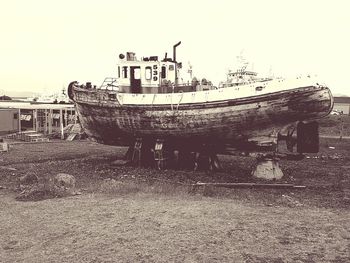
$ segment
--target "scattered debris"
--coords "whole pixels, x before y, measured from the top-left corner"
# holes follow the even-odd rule
[[[287,203],[288,206],[293,207],[298,207],[303,206],[303,204],[299,202],[300,201],[294,199],[294,198],[287,195],[282,195],[282,200]]]
[[[4,166],[0,166],[0,169],[5,170],[14,171],[18,170],[16,168]]]
[[[337,153],[333,153],[335,154],[324,154],[313,156],[306,156],[306,159],[312,159],[329,160],[343,160],[345,158],[344,155]]]
[[[0,145],[0,152],[8,152],[9,151],[9,147],[8,143],[4,142],[3,141],[1,138]]]
[[[8,139],[19,140],[27,142],[45,142],[49,141],[49,137],[48,139],[47,136],[42,133],[38,132],[34,130],[25,130],[27,131],[16,132],[18,133],[9,134],[6,136]]]
[[[80,139],[83,137],[84,133],[84,132],[80,124],[76,123],[78,124],[70,124],[65,127],[63,131],[65,135],[66,140],[68,141],[72,141],[75,139]]]
[[[343,159],[343,156],[339,154],[335,153],[336,154],[330,155],[328,157],[330,160],[334,160]]]
[[[53,198],[57,197],[57,195],[52,191],[48,188],[42,185],[37,185],[28,186],[24,189],[17,195],[16,200],[21,201],[38,201]]]

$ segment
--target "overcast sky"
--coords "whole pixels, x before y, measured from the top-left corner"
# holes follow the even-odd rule
[[[100,0],[96,1],[80,0],[10,0],[0,0],[1,5],[0,18],[1,39],[0,44],[0,91],[41,91],[60,90],[74,80],[82,82],[91,81],[95,84],[100,84],[106,76],[115,76],[118,54],[128,51],[134,51],[138,57],[154,55],[163,56],[166,51],[172,57],[172,46],[179,41],[183,41],[178,50],[178,59],[186,66],[189,60],[193,68],[194,75],[212,80],[215,84],[224,79],[226,71],[235,65],[236,56],[240,54],[242,50],[245,57],[254,64],[254,69],[263,75],[271,69],[275,76],[317,75],[320,80],[328,85],[334,93],[350,95],[350,14],[350,1],[331,0],[327,1],[317,0],[270,1],[202,0],[198,1],[182,0],[143,0],[135,1]]]

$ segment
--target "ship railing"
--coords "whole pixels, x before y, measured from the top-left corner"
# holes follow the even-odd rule
[[[117,78],[110,77],[106,77],[103,82],[99,88],[100,89],[113,90],[118,91],[119,89],[119,88],[117,84]]]

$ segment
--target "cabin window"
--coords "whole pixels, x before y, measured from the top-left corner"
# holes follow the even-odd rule
[[[141,72],[140,68],[135,68],[134,71],[134,79],[140,79],[141,77]]]
[[[174,70],[174,65],[169,65],[169,70],[172,71]]]
[[[145,68],[145,78],[146,80],[150,80],[152,77],[152,68],[148,66],[148,67]]]
[[[122,69],[122,74],[123,78],[127,78],[128,76],[128,67],[126,66],[125,65]]]
[[[117,94],[112,93],[108,94],[109,98],[109,99],[114,100],[116,99],[116,95]]]
[[[162,66],[161,71],[161,78],[164,78],[162,79],[166,78],[166,66]]]

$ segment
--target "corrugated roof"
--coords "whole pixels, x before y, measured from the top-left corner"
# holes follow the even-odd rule
[[[24,102],[2,102],[4,101],[0,102],[0,108],[4,108],[21,109],[32,109],[30,110],[39,109],[74,109],[74,105],[72,104],[32,104]]]

